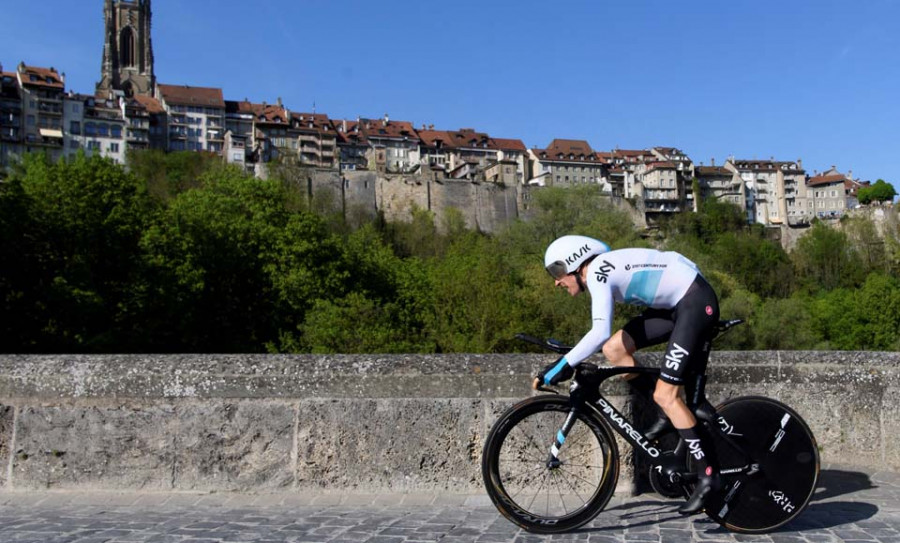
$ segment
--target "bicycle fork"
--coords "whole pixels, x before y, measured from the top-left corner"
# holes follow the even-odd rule
[[[567,417],[561,428],[557,432],[555,441],[550,450],[546,465],[550,470],[559,468],[562,464],[558,457],[560,452],[560,449],[564,443],[575,422],[575,411],[574,409],[569,412]]]

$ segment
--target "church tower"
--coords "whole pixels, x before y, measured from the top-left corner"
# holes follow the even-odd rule
[[[96,90],[97,96],[107,96],[111,90],[122,90],[126,96],[141,95],[153,96],[156,81],[153,70],[153,57],[151,37],[151,0],[104,0],[105,37],[101,75],[102,79],[97,85]]]

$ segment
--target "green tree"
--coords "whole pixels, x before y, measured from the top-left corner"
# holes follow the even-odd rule
[[[79,154],[70,161],[50,162],[42,155],[26,155],[8,182],[0,185],[0,199],[4,216],[0,221],[3,239],[2,289],[4,330],[3,346],[4,350],[58,352],[105,351],[127,349],[131,344],[140,309],[136,306],[133,294],[139,275],[140,252],[139,240],[153,213],[153,206],[141,184],[111,160]]]
[[[720,295],[720,314],[723,319],[742,319],[744,324],[734,328],[722,336],[716,339],[714,348],[724,350],[748,350],[753,348],[756,342],[754,321],[760,305],[760,298],[751,292],[741,289],[737,289],[724,296]]]
[[[828,348],[847,350],[880,350],[897,349],[900,345],[898,341],[898,330],[900,330],[900,283],[896,278],[878,274],[871,274],[860,289],[839,288],[820,294],[817,298],[813,307],[814,323],[820,333],[828,342]]]
[[[864,187],[859,189],[857,197],[861,204],[868,204],[872,202],[891,202],[897,194],[892,184],[886,182],[882,179],[878,179],[874,184],[869,187]]]
[[[711,256],[714,258],[717,268],[730,274],[757,295],[764,297],[776,296],[783,297],[790,295],[793,289],[793,268],[789,257],[778,243],[761,237],[754,233],[729,233],[718,236],[710,249]]]
[[[159,224],[148,230],[143,242],[150,273],[157,277],[154,290],[146,292],[146,302],[152,311],[152,328],[147,330],[148,340],[160,350],[217,351],[243,352],[260,350],[268,343],[277,342],[282,332],[295,329],[315,300],[321,297],[342,295],[348,274],[338,243],[327,231],[322,220],[309,213],[287,211],[284,187],[279,181],[252,178],[234,168],[220,167],[203,174],[200,187],[177,194]]]
[[[430,282],[422,261],[416,258],[402,260],[385,244],[376,230],[370,225],[349,234],[342,244],[343,258],[353,272],[342,291],[347,294],[334,299],[318,298],[295,334],[283,334],[280,350],[322,352],[433,352],[434,346],[426,335],[426,322],[432,307]]]
[[[489,352],[504,350],[516,333],[519,320],[516,316],[519,308],[514,303],[516,290],[521,281],[521,271],[513,265],[507,253],[499,249],[497,242],[474,233],[470,233],[452,244],[443,258],[432,259],[429,263],[433,301],[433,307],[429,325],[429,335],[433,338],[439,352]]]
[[[762,301],[752,323],[755,337],[755,348],[763,350],[800,350],[816,348],[821,339],[814,331],[811,310],[808,300],[798,297],[789,298],[770,298]]]
[[[221,163],[221,159],[212,154],[200,153],[189,151],[167,153],[160,150],[129,150],[126,156],[126,162],[128,171],[132,172],[140,182],[144,183],[150,195],[159,200],[166,202],[172,199],[176,195],[191,188],[197,188],[200,184],[200,179],[203,174]]]
[[[889,263],[887,259],[887,253],[885,239],[878,231],[873,220],[861,217],[850,217],[844,216],[848,218],[842,224],[842,228],[847,237],[847,241],[856,255],[859,263],[863,267],[859,274],[864,277],[873,272],[882,272],[889,271]]]
[[[849,242],[845,233],[816,220],[813,225],[807,234],[800,239],[791,255],[797,271],[798,279],[812,292],[823,290],[831,290],[841,287],[850,287],[858,285],[864,277],[864,272],[857,255]]]

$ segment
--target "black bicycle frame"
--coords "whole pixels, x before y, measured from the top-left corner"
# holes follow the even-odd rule
[[[637,451],[651,461],[660,457],[661,451],[657,448],[618,410],[598,391],[596,398],[589,391],[585,391],[587,398],[580,398],[580,392],[577,388],[571,392],[570,398],[575,402],[590,406],[594,412],[598,414]],[[591,379],[590,388],[599,387],[605,380],[618,375],[633,373],[645,373],[658,375],[660,370],[656,368],[634,366],[636,367],[606,367],[597,369],[598,377]],[[565,425],[560,431],[564,438],[567,434],[568,429]],[[579,383],[578,388],[584,386]]]
[[[619,375],[633,373],[645,373],[659,376],[659,368],[635,366],[621,367],[596,367],[595,374],[588,379],[589,383],[580,383],[576,374],[574,387],[570,390],[570,397],[574,409],[581,405],[586,405],[599,415],[640,454],[655,465],[662,452],[617,409],[599,391],[600,385],[609,378]],[[706,421],[731,446],[744,455],[747,461],[743,466],[724,469],[721,473],[730,475],[745,474],[753,474],[758,468],[758,463],[748,455],[745,448],[737,443],[729,436],[733,435],[729,423],[710,406],[705,409],[701,406],[707,405],[704,388],[706,375],[695,375],[691,405],[691,409],[699,419]],[[574,423],[574,413],[570,413],[562,427],[558,432],[548,460],[548,465],[552,466],[558,463],[558,453]]]

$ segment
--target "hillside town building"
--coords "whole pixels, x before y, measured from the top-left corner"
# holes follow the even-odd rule
[[[333,119],[321,112],[293,112],[278,98],[274,103],[226,100],[222,88],[157,83],[154,73],[150,0],[103,0],[105,26],[100,79],[92,96],[65,90],[65,75],[55,69],[19,64],[14,71],[0,71],[0,172],[25,153],[42,151],[54,160],[81,152],[125,163],[128,150],[191,151],[209,153],[258,176],[266,176],[268,163],[280,161],[341,176],[369,172],[376,176],[419,176],[410,186],[422,186],[422,179],[438,182],[448,180],[517,188],[516,202],[528,202],[527,191],[548,187],[592,186],[613,198],[627,200],[649,225],[675,213],[698,209],[697,198],[713,198],[735,204],[745,212],[748,222],[774,227],[807,225],[813,218],[834,219],[858,204],[855,196],[862,183],[834,169],[809,176],[800,161],[727,159],[723,165],[696,165],[682,150],[672,147],[595,151],[586,140],[556,138],[544,148],[527,148],[520,139],[496,137],[474,128],[438,129],[431,125],[416,130],[412,122],[392,120],[386,113],[381,118]],[[433,194],[418,195],[410,188],[409,201],[430,205]],[[488,213],[493,217],[518,215],[507,211],[507,200]],[[362,191],[375,184],[366,176]],[[346,190],[354,189],[346,178],[341,183]],[[456,195],[446,201],[461,201]]]

